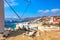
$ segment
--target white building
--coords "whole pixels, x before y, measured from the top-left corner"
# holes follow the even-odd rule
[[[28,24],[28,22],[21,22],[23,23],[18,23],[16,24],[16,28],[14,29],[19,29],[19,26],[22,30],[24,25],[26,27]]]

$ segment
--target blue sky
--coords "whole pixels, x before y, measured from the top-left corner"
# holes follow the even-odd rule
[[[26,18],[26,17],[37,17],[37,16],[54,16],[54,15],[60,15],[60,0],[27,0],[27,1],[24,0],[7,0],[9,3],[17,13],[18,15],[23,17],[22,18]],[[5,8],[5,16],[6,18],[13,17],[13,18],[17,18],[17,16],[14,14],[14,12],[11,10],[11,8],[6,4],[6,2],[4,4],[5,7],[4,7]],[[25,12],[24,11],[28,5],[30,1],[32,2],[30,3],[29,7],[27,9]],[[24,12],[24,15],[22,16],[23,12]],[[28,2],[27,1],[28,1]]]

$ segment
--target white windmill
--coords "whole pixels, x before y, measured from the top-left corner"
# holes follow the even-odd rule
[[[0,0],[0,33],[3,33],[4,31],[4,0]]]
[[[3,34],[5,30],[4,29],[4,17],[5,19],[4,12],[4,0],[0,0],[0,35],[2,32]],[[20,18],[19,16],[16,12],[6,0],[5,1],[13,11],[17,16],[20,20]],[[30,1],[24,0],[28,3],[29,2],[28,6],[26,8],[23,13],[23,15],[25,11],[26,11],[30,4]],[[21,15],[21,17],[22,17],[22,16]]]

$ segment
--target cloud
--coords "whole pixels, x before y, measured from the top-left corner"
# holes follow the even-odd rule
[[[51,12],[56,13],[56,12],[60,12],[60,9],[52,9]]]
[[[38,13],[43,13],[45,11],[41,10],[38,10]]]
[[[5,18],[19,18],[16,16],[5,16]]]
[[[45,10],[44,13],[46,13],[50,12],[50,10]]]
[[[54,13],[60,12],[60,9],[52,9],[50,10],[38,10],[38,13],[51,13],[49,12]]]
[[[14,0],[7,0],[8,2],[11,6],[15,6],[19,4]],[[5,7],[9,7],[7,3],[4,1],[4,5]]]
[[[50,10],[38,10],[38,13],[46,13],[50,12]]]

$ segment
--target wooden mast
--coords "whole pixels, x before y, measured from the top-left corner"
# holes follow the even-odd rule
[[[3,32],[4,32],[4,0],[0,0],[0,33]]]

